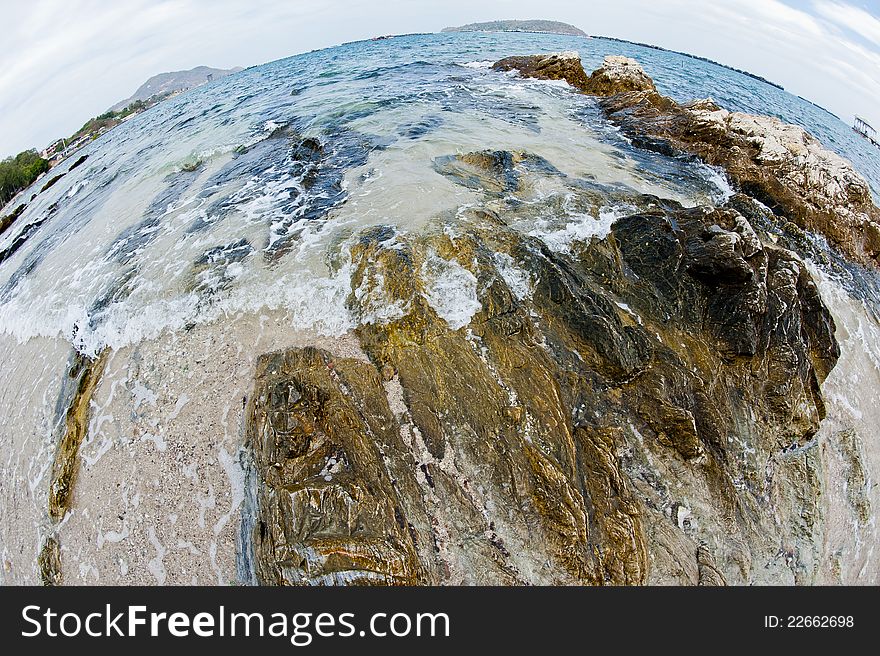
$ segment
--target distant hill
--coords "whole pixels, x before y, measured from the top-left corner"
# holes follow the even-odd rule
[[[444,27],[441,32],[523,32],[548,33],[575,36],[588,36],[585,32],[571,25],[557,21],[541,20],[504,20],[469,24],[457,27]]]
[[[199,66],[190,70],[161,73],[150,78],[130,97],[111,107],[109,111],[120,111],[136,101],[146,101],[157,95],[164,95],[189,89],[198,86],[207,82],[210,76],[215,80],[244,69],[237,67],[229,70],[212,68],[204,66]]]

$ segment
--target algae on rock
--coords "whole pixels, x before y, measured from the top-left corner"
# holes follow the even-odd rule
[[[675,573],[679,584],[756,581],[755,563],[772,562],[795,528],[818,540],[822,517],[808,518],[819,494],[809,462],[776,454],[808,443],[824,414],[819,386],[838,356],[833,323],[800,259],[793,253],[762,243],[747,220],[733,209],[688,208],[644,198],[645,211],[617,220],[606,239],[573,243],[571,253],[554,252],[489,209],[467,209],[455,230],[389,237],[388,228],[363,230],[352,248],[352,312],[363,319],[356,331],[369,363],[308,349],[269,354],[260,361],[247,432],[258,496],[252,530],[257,579],[266,583],[316,583],[641,584]],[[454,299],[438,300],[432,271],[438,260],[467,274],[475,283]],[[809,580],[815,555],[795,551],[787,567],[798,580]],[[369,320],[377,298],[399,310],[379,320]],[[510,265],[528,284],[512,287]]]

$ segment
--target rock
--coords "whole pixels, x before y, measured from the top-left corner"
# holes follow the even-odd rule
[[[605,56],[603,66],[591,74],[581,89],[587,93],[599,96],[609,96],[624,92],[645,91],[656,92],[654,82],[644,71],[635,59],[622,56]]]
[[[246,239],[242,238],[233,242],[208,249],[198,258],[194,262],[189,272],[186,289],[208,298],[215,296],[229,288],[236,276],[236,266],[242,262],[254,252],[254,248]]]
[[[513,422],[518,423],[522,421],[523,417],[523,408],[520,406],[509,406],[504,409],[505,416]]]
[[[104,370],[109,349],[105,350],[95,358],[89,358],[77,352],[71,357],[65,379],[56,404],[57,420],[55,437],[57,441],[51,471],[51,478],[48,493],[48,517],[54,531],[62,524],[72,505],[74,489],[80,467],[79,451],[83,440],[88,436],[92,397]],[[43,585],[51,586],[62,585],[62,563],[60,542],[53,532],[45,538],[37,560],[37,568]]]
[[[522,154],[505,151],[483,151],[470,153],[439,157],[434,160],[434,169],[439,173],[466,187],[473,189],[483,189],[491,193],[501,193],[514,191],[519,188],[519,177],[514,168],[523,158]]]
[[[723,575],[718,569],[708,546],[705,542],[701,542],[696,552],[698,564],[699,578],[699,586],[726,586],[727,583]]]
[[[40,575],[41,581],[44,586],[57,586],[62,584],[62,575],[60,549],[60,545],[55,537],[49,537],[45,542],[40,552],[37,564]]]
[[[73,358],[68,376],[72,384],[68,389],[72,394],[68,403],[60,399],[59,406],[67,408],[61,425],[62,432],[58,442],[52,468],[49,496],[49,515],[55,522],[60,522],[70,508],[74,486],[79,468],[79,450],[82,440],[87,436],[91,409],[90,404],[93,393],[103,372],[107,351],[95,359],[89,359],[77,353]],[[66,396],[68,390],[62,390],[62,397]]]
[[[600,102],[606,113],[636,144],[662,153],[685,152],[698,156],[708,164],[723,167],[738,188],[769,207],[782,219],[824,236],[847,256],[862,264],[877,265],[880,248],[877,228],[880,210],[874,205],[868,185],[846,160],[826,149],[813,137],[800,127],[786,124],[774,117],[752,115],[720,109],[708,100],[682,106],[652,91],[617,94]]]
[[[819,386],[838,355],[833,323],[801,261],[793,252],[761,243],[747,218],[735,210],[656,205],[617,221],[605,239],[574,243],[569,253],[552,252],[537,238],[525,236],[488,209],[469,209],[459,219],[455,238],[442,231],[397,236],[392,244],[384,227],[365,229],[351,249],[353,273],[350,307],[356,316],[376,297],[402,310],[385,321],[364,323],[355,330],[369,363],[311,349],[294,349],[261,357],[246,429],[256,498],[245,523],[257,580],[264,583],[638,584],[656,581],[713,584],[758,581],[793,532],[818,537],[822,529],[815,460],[779,456],[790,444],[807,445],[825,412]],[[459,300],[474,313],[461,324],[451,324],[432,290],[437,263],[466,272],[476,285]],[[510,270],[499,270],[499,253],[533,283],[526,293],[510,288]],[[800,581],[815,575],[815,554],[791,549]],[[480,157],[476,161],[505,162],[506,157]]]
[[[253,454],[253,475],[258,483],[258,508],[250,528],[257,581],[265,584],[415,584],[429,580],[418,562],[415,531],[403,519],[412,515],[405,504],[414,499],[401,500],[401,489],[407,476],[413,480],[413,472],[400,471],[392,478],[387,469],[388,450],[404,451],[377,372],[371,365],[349,359],[332,359],[329,353],[309,348],[265,355],[259,361],[249,414],[247,442]]]
[[[608,96],[623,92],[642,91],[656,91],[653,81],[634,59],[621,56],[605,56],[603,66],[595,71],[588,77],[576,52],[561,52],[544,55],[522,56],[505,58],[493,64],[492,69],[502,71],[516,70],[525,77],[554,80],[564,80],[581,91],[600,96]]]
[[[523,193],[528,191],[527,173],[536,171],[551,176],[562,176],[561,172],[543,158],[535,154],[522,151],[487,151],[441,156],[434,159],[434,170],[454,182],[470,189],[479,190],[494,196],[502,196],[512,193]]]
[[[514,70],[526,77],[548,80],[564,80],[574,87],[582,90],[586,88],[588,81],[578,53],[570,51],[542,55],[522,56],[505,58],[493,64],[492,69],[502,71]]]
[[[585,93],[604,97],[600,103],[607,116],[638,146],[670,156],[679,153],[695,155],[708,164],[722,167],[740,190],[769,207],[782,219],[824,236],[845,255],[862,264],[878,266],[880,254],[880,209],[874,205],[868,184],[847,161],[825,148],[801,127],[784,123],[775,117],[751,115],[722,109],[709,98],[682,105],[658,93],[652,80],[635,60],[616,56],[606,57],[603,65],[587,78],[573,52],[548,56],[513,57],[501,60],[492,67],[498,70],[518,70],[522,75],[544,79],[564,79]]]

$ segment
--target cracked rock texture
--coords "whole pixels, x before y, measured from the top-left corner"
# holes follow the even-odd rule
[[[309,348],[268,354],[261,360],[247,421],[256,504],[249,530],[260,583],[355,583],[604,584],[765,582],[783,542],[800,544],[785,567],[793,580],[808,583],[816,574],[823,519],[816,509],[821,493],[821,462],[803,447],[815,436],[825,412],[819,387],[838,357],[833,322],[800,258],[790,251],[762,244],[746,219],[735,211],[668,206],[618,219],[606,240],[577,244],[575,254],[553,253],[539,240],[521,235],[492,210],[472,210],[463,233],[391,238],[383,227],[364,232],[354,250],[353,308],[378,295],[403,310],[394,321],[363,325],[356,331],[369,364]],[[435,257],[470,274],[478,307],[468,327],[455,327],[432,303],[426,281]],[[498,265],[498,253],[508,256],[530,282],[527,294],[514,292]]]

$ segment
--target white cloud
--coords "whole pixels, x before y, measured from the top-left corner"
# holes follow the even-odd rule
[[[823,18],[858,34],[876,45],[880,46],[880,18],[872,15],[863,9],[852,5],[834,1],[823,0],[813,3],[817,14]]]

